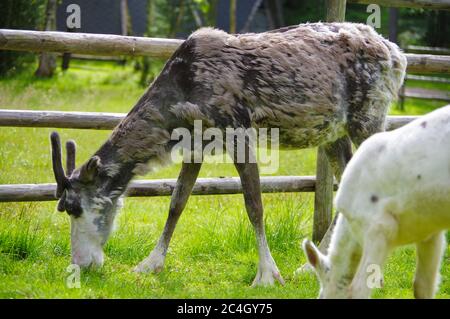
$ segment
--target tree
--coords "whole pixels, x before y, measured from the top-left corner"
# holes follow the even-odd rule
[[[38,68],[34,74],[38,77],[52,77],[56,69],[56,54],[47,52],[44,52],[40,54],[39,60],[39,64]],[[57,0],[48,0],[47,2],[45,24],[45,31],[52,31],[56,30],[56,18]]]
[[[449,21],[450,15],[448,11],[440,11],[430,10],[427,14],[427,30],[425,34],[425,38],[427,45],[435,47],[447,47],[450,45],[450,41],[448,36],[448,32],[450,31],[449,25]]]
[[[44,12],[45,6],[44,0],[0,0],[0,28],[13,29],[24,29],[33,30],[39,24]],[[34,60],[34,55],[30,53],[26,52],[0,51],[0,75],[3,76],[10,74],[24,68],[29,62]]]
[[[236,0],[230,0],[230,25],[229,32],[232,33],[236,33],[237,29],[236,28]]]
[[[279,0],[265,0],[264,4],[266,9],[266,12],[269,18],[269,27],[275,29],[279,28],[285,25],[283,13],[283,5],[281,1]]]

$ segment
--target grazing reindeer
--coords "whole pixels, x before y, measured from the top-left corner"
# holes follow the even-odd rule
[[[327,256],[322,255],[310,241],[304,240],[303,247],[310,263],[315,269],[321,283],[321,298],[366,298],[370,296],[371,287],[373,283],[370,276],[381,274],[375,283],[380,287],[382,282],[381,268],[390,251],[395,247],[416,242],[417,256],[417,266],[414,284],[414,293],[416,298],[433,298],[438,284],[440,262],[446,246],[445,230],[450,228],[450,105],[412,122],[401,128],[391,132],[379,133],[364,142],[355,154],[344,172],[336,198],[336,206],[340,213],[332,237]]]
[[[58,186],[57,195],[60,199],[57,209],[67,211],[71,218],[72,232],[72,261],[83,266],[103,263],[102,247],[108,237],[121,197],[130,181],[150,161],[166,162],[166,156],[174,145],[170,138],[172,132],[180,127],[192,130],[194,120],[202,120],[206,127],[216,127],[221,129],[258,127],[279,128],[281,144],[302,148],[326,145],[328,155],[339,178],[351,154],[351,140],[357,145],[374,133],[383,130],[387,111],[403,80],[407,61],[396,45],[384,39],[368,26],[348,23],[313,23],[257,34],[231,35],[221,31],[207,28],[195,32],[182,44],[168,61],[158,77],[95,155],[77,170],[70,166],[66,177],[62,167],[58,135],[53,133],[53,167]],[[265,285],[283,281],[269,250],[265,233],[258,167],[255,163],[240,163],[233,158],[242,183],[246,209],[256,233],[260,265],[253,285]],[[139,272],[160,271],[163,267],[168,246],[176,224],[185,206],[201,167],[201,163],[183,163],[171,200],[168,218],[161,237],[152,253],[134,269]],[[252,151],[247,143],[246,154]]]

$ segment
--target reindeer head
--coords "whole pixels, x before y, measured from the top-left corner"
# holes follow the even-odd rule
[[[348,293],[350,281],[344,280],[337,274],[337,269],[331,265],[329,258],[320,252],[318,248],[309,240],[305,239],[302,246],[309,263],[313,268],[320,283],[319,299],[344,299],[349,297]]]
[[[57,184],[56,196],[59,200],[57,207],[58,211],[67,212],[71,220],[71,248],[72,262],[83,267],[94,265],[101,266],[103,262],[103,247],[107,240],[112,229],[115,215],[120,204],[119,193],[113,196],[106,186],[108,180],[102,177],[101,170],[102,165],[99,156],[93,156],[78,169],[75,169],[75,159],[76,145],[72,140],[66,143],[67,158],[66,163],[67,169],[64,173],[61,155],[61,145],[58,133],[52,132],[51,137],[53,170]]]

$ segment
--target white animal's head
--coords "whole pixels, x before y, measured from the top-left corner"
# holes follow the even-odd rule
[[[319,298],[324,299],[344,299],[349,297],[348,293],[351,280],[347,278],[338,278],[336,269],[333,269],[332,265],[328,257],[321,253],[317,247],[309,239],[305,239],[302,246],[309,263],[313,268],[320,283],[320,287]]]
[[[105,187],[105,183],[100,173],[101,162],[99,156],[94,156],[78,169],[75,169],[75,143],[71,141],[66,142],[67,158],[67,169],[65,173],[62,165],[61,146],[59,136],[55,131],[51,135],[53,169],[57,185],[56,196],[59,200],[57,207],[58,211],[66,211],[71,218],[71,248],[72,262],[82,267],[95,266],[102,266],[104,257],[103,248],[111,232],[118,209],[121,205],[120,194],[108,191]]]

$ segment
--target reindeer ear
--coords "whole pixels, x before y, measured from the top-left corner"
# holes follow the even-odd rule
[[[100,158],[97,156],[92,156],[94,157],[90,158],[88,162],[83,165],[80,169],[80,173],[79,177],[80,181],[87,183],[92,181],[94,179],[98,172],[101,165]]]
[[[315,268],[319,268],[320,264],[321,253],[311,241],[307,239],[305,239],[302,246],[309,263]]]

